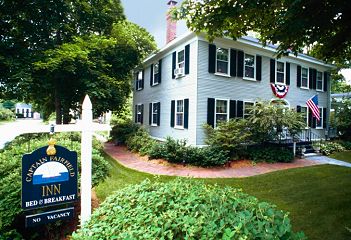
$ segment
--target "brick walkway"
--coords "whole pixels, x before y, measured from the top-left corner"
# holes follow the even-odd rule
[[[321,164],[323,163],[304,159],[298,159],[291,163],[276,163],[272,164],[268,163],[258,163],[254,165],[245,163],[243,164],[234,165],[227,167],[203,168],[200,167],[186,166],[171,164],[162,164],[155,161],[148,161],[136,154],[130,152],[123,146],[115,146],[111,143],[105,143],[105,152],[117,161],[124,166],[135,170],[152,174],[162,175],[177,176],[201,178],[239,178],[252,176],[285,169],[296,168]]]

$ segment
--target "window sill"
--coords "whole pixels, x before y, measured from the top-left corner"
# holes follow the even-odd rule
[[[180,130],[184,130],[184,127],[182,126],[174,126],[174,129]]]
[[[136,91],[140,91],[144,89],[142,88],[138,89],[136,89]]]
[[[252,81],[256,82],[257,80],[254,78],[243,77],[243,80]]]
[[[316,91],[321,92],[325,92],[321,89],[316,89]]]
[[[186,76],[184,75],[186,74],[183,74],[179,75],[175,75],[175,79],[179,79],[178,80]]]
[[[299,87],[304,90],[309,90],[309,88],[307,87]]]
[[[161,83],[155,83],[150,86],[153,87],[159,85]]]
[[[322,127],[317,127],[314,129],[321,130],[325,128]]]
[[[227,77],[230,78],[231,76],[227,74],[221,73],[215,72],[217,73],[213,73],[217,76]]]
[[[154,127],[158,127],[158,125],[156,124],[152,124],[149,126]]]
[[[286,83],[276,82],[275,83],[275,84],[283,86],[286,86]]]

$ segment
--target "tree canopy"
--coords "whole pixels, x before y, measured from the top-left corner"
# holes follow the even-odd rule
[[[350,16],[351,6],[349,1],[343,0],[298,1],[292,0],[250,1],[246,0],[184,0],[180,7],[173,12],[174,17],[178,19],[185,19],[190,30],[196,32],[203,32],[207,33],[210,40],[219,37],[227,36],[236,39],[253,31],[258,33],[263,44],[271,43],[275,44],[279,44],[278,51],[278,57],[291,51],[296,54],[301,51],[306,47],[314,50],[314,55],[324,60],[331,62],[336,61],[349,65],[351,62],[351,14]]]
[[[14,98],[30,101],[38,106],[47,115],[56,110],[57,117],[57,124],[61,122],[60,117],[63,113],[65,123],[69,120],[69,110],[78,108],[77,102],[81,102],[85,94],[89,93],[97,113],[109,110],[117,110],[121,108],[130,92],[131,70],[139,64],[142,58],[156,48],[153,37],[142,28],[125,20],[123,9],[119,0],[75,0],[71,1],[59,0],[53,2],[40,0],[18,1],[5,0],[0,3],[0,72],[0,97]]]

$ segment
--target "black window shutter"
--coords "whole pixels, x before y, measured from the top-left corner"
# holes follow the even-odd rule
[[[296,76],[297,80],[296,78],[297,83],[297,87],[301,87],[301,66],[298,65],[297,68],[297,78]]]
[[[290,63],[286,62],[286,85],[290,85]]]
[[[239,50],[238,51],[237,55],[238,53],[237,59],[238,57],[237,62],[238,60],[237,67],[237,76],[239,77],[243,77],[244,65],[244,52]]]
[[[239,118],[243,118],[243,101],[239,101],[238,99],[237,104],[237,117]]]
[[[325,89],[322,89],[326,92],[328,89],[328,85],[329,73],[328,72],[324,72],[324,81],[323,88]]]
[[[235,118],[236,116],[236,100],[230,100],[230,107],[229,116],[230,120],[231,118]]]
[[[213,98],[208,98],[207,113],[207,124],[212,125],[210,126],[214,127],[214,122],[215,106],[215,99]]]
[[[157,106],[157,125],[160,126],[160,122],[161,110],[160,102],[158,102],[156,106]]]
[[[190,61],[189,63],[190,59],[189,57],[190,53],[190,46],[189,44],[185,46],[185,74],[189,74],[190,66]]]
[[[142,75],[141,86],[142,90],[144,87],[144,68],[142,71]]]
[[[135,105],[135,123],[137,123],[137,105]]]
[[[313,69],[313,89],[316,89],[317,87],[317,69]]]
[[[152,123],[152,103],[149,103],[149,125],[153,124]]]
[[[311,68],[309,68],[309,89],[313,89],[313,69]]]
[[[184,128],[187,129],[188,129],[188,125],[189,113],[189,99],[184,99]]]
[[[237,75],[237,68],[236,70],[237,64],[237,51],[233,49],[230,49],[230,75],[234,77]]]
[[[275,61],[274,59],[270,59],[270,81],[271,83],[275,83]]]
[[[144,108],[144,104],[141,104],[141,124],[143,124],[143,118]]]
[[[174,71],[176,68],[176,51],[172,53],[172,79],[175,79],[175,76]]]
[[[208,58],[209,56],[208,64],[209,62],[208,69],[209,73],[215,73],[216,57],[216,46],[212,44],[209,44],[209,54]]]
[[[150,77],[150,86],[154,85],[153,84],[153,66],[155,65],[151,64]]]
[[[171,103],[171,113],[170,126],[173,127],[174,127],[175,123],[175,100],[172,100]]]
[[[312,128],[316,128],[316,121],[317,121],[315,117],[312,117]]]
[[[327,126],[327,108],[323,108],[323,128],[325,129]]]
[[[311,127],[312,127],[313,124],[312,123],[313,121],[312,112],[308,107],[308,126]]]
[[[297,105],[296,111],[299,112],[301,112],[301,106]]]
[[[158,83],[161,83],[162,77],[162,59],[160,59],[159,62],[159,68],[158,79]]]
[[[262,56],[256,56],[256,79],[257,81],[261,81],[262,79]]]

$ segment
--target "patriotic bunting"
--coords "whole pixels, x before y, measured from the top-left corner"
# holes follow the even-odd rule
[[[272,83],[271,82],[271,87],[273,92],[276,97],[280,98],[284,98],[288,92],[289,88],[289,86],[276,84]]]

